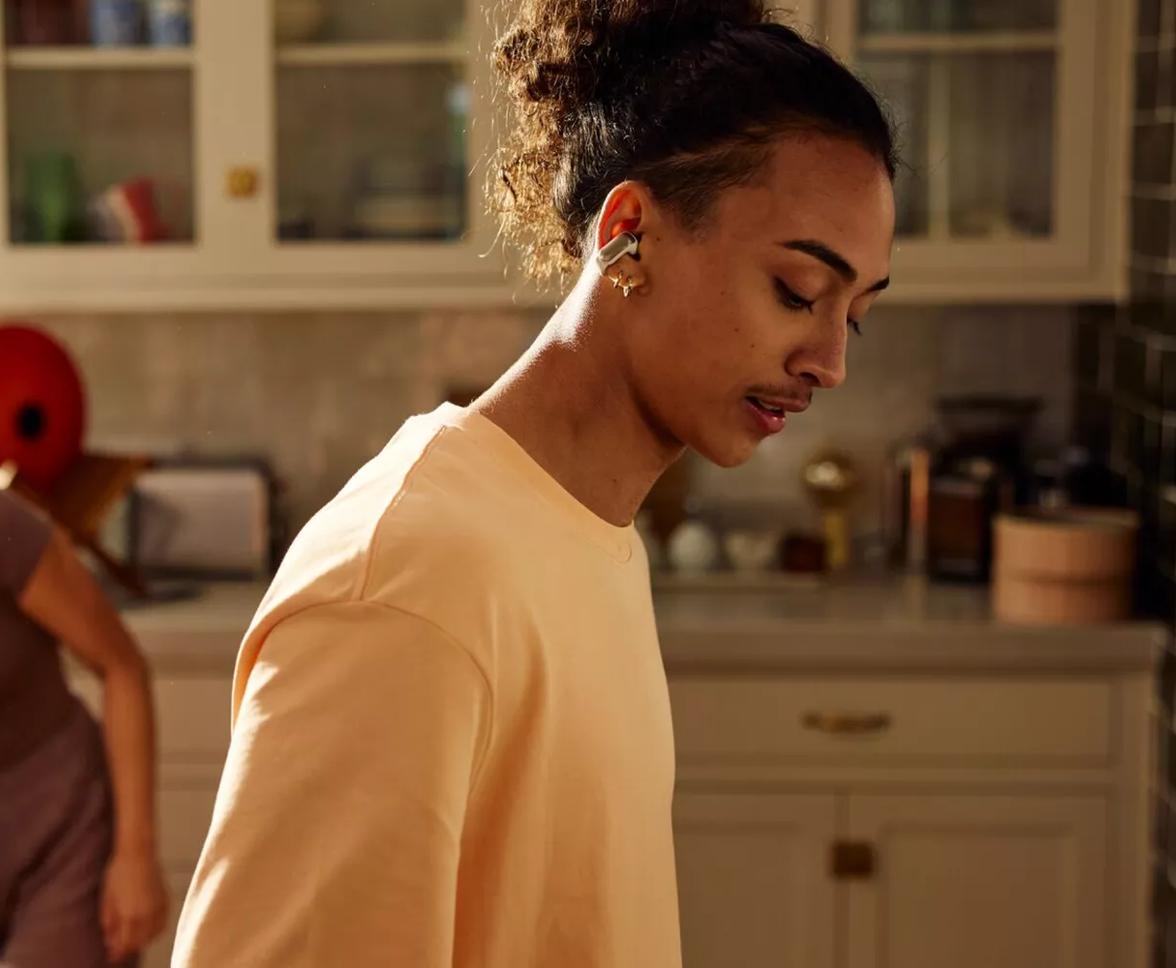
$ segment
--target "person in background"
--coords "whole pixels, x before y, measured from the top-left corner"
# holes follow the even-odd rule
[[[154,783],[154,718],[148,664],[97,583],[73,551],[69,537],[36,506],[7,489],[0,489],[0,965],[4,968],[92,968],[138,964],[138,954],[165,926],[169,902],[157,854]],[[60,641],[104,680],[103,728],[66,686],[57,649]]]
[[[448,403],[412,417],[298,534],[242,641],[233,678],[232,737],[206,841],[180,916],[172,968],[679,968],[681,961],[672,818],[675,761],[668,688],[655,625],[648,562],[634,516],[656,480],[688,447],[720,467],[734,467],[845,377],[847,343],[890,278],[895,160],[889,124],[871,92],[831,55],[772,18],[760,0],[511,0],[511,27],[496,44],[496,65],[520,111],[502,130],[514,138],[491,173],[510,201],[504,224],[512,238],[534,243],[532,263],[567,269],[575,282],[525,355],[467,408]]]

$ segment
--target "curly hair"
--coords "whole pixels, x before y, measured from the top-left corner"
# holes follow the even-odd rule
[[[720,191],[754,181],[770,155],[773,140],[784,132],[818,132],[851,139],[875,156],[894,180],[897,163],[891,125],[871,91],[830,53],[774,19],[762,0],[518,0],[511,22],[498,37],[493,50],[498,95],[506,94],[514,114],[487,170],[486,199],[506,238],[522,249],[524,271],[538,281],[579,271],[592,247],[589,232],[608,191],[625,179],[641,180],[689,234],[696,237]]]

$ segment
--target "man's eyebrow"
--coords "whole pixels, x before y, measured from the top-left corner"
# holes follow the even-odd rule
[[[784,247],[807,254],[825,263],[837,272],[846,282],[851,284],[857,281],[858,273],[846,259],[834,250],[820,241],[809,239],[799,239],[778,243]],[[871,286],[868,292],[881,291],[887,288],[890,283],[890,278],[886,277]]]

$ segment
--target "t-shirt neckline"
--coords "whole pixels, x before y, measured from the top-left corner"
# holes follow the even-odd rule
[[[633,557],[633,543],[636,539],[635,521],[621,528],[602,518],[571,494],[506,431],[482,413],[446,401],[434,411],[443,424],[467,431],[484,441],[498,453],[540,493],[548,503],[565,515],[577,530],[602,547],[614,558],[624,564]]]

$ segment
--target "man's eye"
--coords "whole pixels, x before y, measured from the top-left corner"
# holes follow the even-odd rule
[[[806,300],[795,292],[781,280],[776,279],[776,283],[779,299],[786,307],[795,310],[804,310],[811,311],[814,304],[812,300]]]

